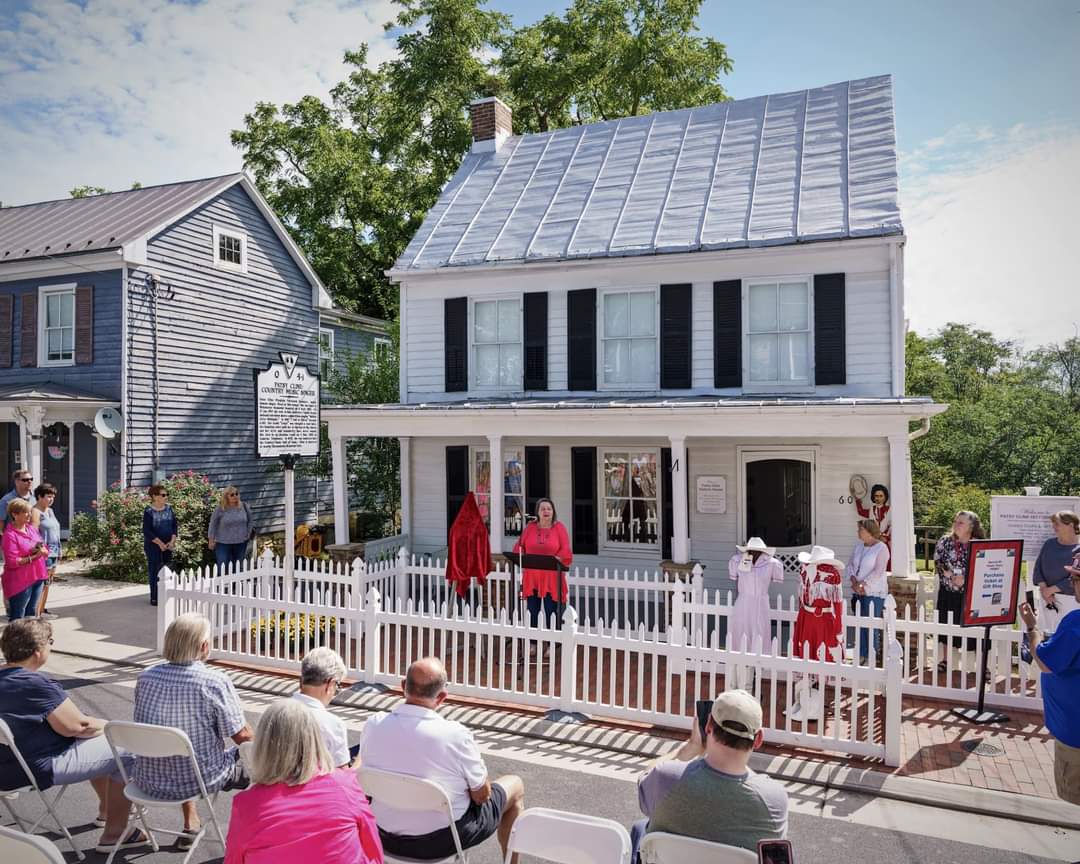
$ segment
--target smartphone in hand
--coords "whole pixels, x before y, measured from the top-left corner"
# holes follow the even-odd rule
[[[707,739],[706,728],[711,713],[713,702],[710,700],[697,700],[695,706],[697,722],[698,722],[701,739],[703,746]]]
[[[761,840],[758,844],[758,864],[794,864],[794,860],[791,842],[787,840]]]

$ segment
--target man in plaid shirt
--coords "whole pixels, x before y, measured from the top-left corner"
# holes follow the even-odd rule
[[[190,738],[207,793],[223,789],[245,788],[249,782],[238,759],[239,749],[226,747],[226,738],[240,744],[253,738],[251,727],[246,723],[241,705],[231,681],[226,675],[205,665],[210,649],[211,623],[201,614],[188,613],[177,617],[170,625],[164,639],[164,656],[167,662],[149,669],[139,676],[135,690],[134,721],[179,728]],[[200,796],[200,789],[189,759],[183,757],[139,758],[135,762],[134,779],[138,786],[155,797],[178,799]],[[196,834],[200,824],[194,800],[183,804],[185,834]],[[190,845],[186,838],[181,838],[180,848]]]

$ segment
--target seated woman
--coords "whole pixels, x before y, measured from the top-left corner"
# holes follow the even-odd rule
[[[10,623],[0,636],[0,647],[7,662],[0,669],[0,716],[10,728],[16,744],[41,789],[89,780],[99,799],[97,824],[105,829],[99,841],[98,851],[108,852],[118,842],[127,823],[128,803],[123,794],[123,783],[111,750],[102,733],[106,720],[85,716],[58,684],[39,671],[48,660],[53,640],[51,623],[35,618],[24,618]],[[0,791],[26,786],[28,781],[11,748],[0,747]],[[120,847],[125,848],[143,838],[136,830]]]
[[[233,800],[224,864],[292,864],[298,860],[335,862],[342,864],[379,864],[384,858],[375,818],[355,773],[347,768],[335,769],[313,713],[299,702],[289,699],[274,703],[259,719],[251,761],[252,788],[237,794]]]
[[[165,662],[143,672],[137,680],[134,699],[134,721],[179,728],[190,738],[207,792],[246,787],[249,782],[238,759],[239,749],[226,747],[225,739],[229,738],[238,745],[251,739],[252,735],[231,680],[221,671],[211,668],[204,663],[210,652],[211,624],[199,613],[185,613],[178,616],[166,630],[163,646]],[[182,757],[146,758],[136,759],[134,781],[150,795],[166,799],[194,798],[201,793],[188,759]],[[201,825],[195,800],[182,804],[185,836],[176,845],[188,850]]]

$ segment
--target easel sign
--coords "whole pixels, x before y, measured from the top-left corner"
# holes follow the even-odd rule
[[[997,625],[1012,625],[1016,618],[1024,540],[991,540],[970,540],[962,619],[962,627],[984,627],[978,685],[979,696],[977,708],[963,707],[952,708],[952,713],[979,725],[1005,722],[1009,718],[1001,712],[985,711],[985,696],[991,640],[990,627]]]

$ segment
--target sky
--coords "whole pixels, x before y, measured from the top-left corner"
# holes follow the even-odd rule
[[[1080,0],[863,2],[758,0],[753,3],[704,0],[699,30],[725,43],[735,68],[722,82],[733,98],[796,90],[873,74],[894,75],[903,218],[908,241],[905,256],[906,311],[911,328],[923,334],[950,321],[966,322],[1031,347],[1080,334],[1080,287],[1073,263],[1080,223],[1074,206],[1080,191]],[[366,41],[373,64],[392,57],[395,48],[382,26],[394,13],[388,0],[0,0],[0,200],[9,205],[64,197],[74,185],[91,184],[113,189],[228,173],[243,167],[227,136],[259,100],[285,104],[308,94],[324,97],[344,75],[343,52]],[[566,0],[489,0],[521,25],[564,10]]]

